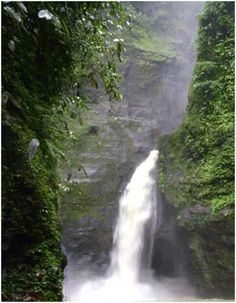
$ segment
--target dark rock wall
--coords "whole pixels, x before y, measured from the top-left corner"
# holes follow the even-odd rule
[[[126,36],[127,46],[127,51],[121,66],[123,101],[114,103],[110,103],[101,91],[90,91],[93,101],[90,112],[85,114],[85,124],[81,126],[77,124],[71,124],[76,139],[75,143],[65,143],[65,151],[72,164],[65,163],[61,166],[62,186],[63,191],[60,215],[63,229],[63,248],[67,257],[68,265],[65,272],[66,278],[65,283],[80,270],[91,268],[96,272],[104,272],[109,262],[109,252],[112,246],[112,234],[116,221],[118,202],[120,196],[135,168],[148,154],[150,150],[158,147],[157,141],[160,135],[171,132],[181,122],[187,102],[187,90],[191,77],[194,60],[194,44],[197,28],[197,20],[196,16],[200,9],[199,3],[191,4],[178,3],[175,9],[176,15],[172,16],[172,8],[146,2],[155,12],[152,22],[145,29],[139,24]],[[152,265],[157,275],[163,275],[176,276],[188,268],[179,264],[185,259],[185,235],[183,230],[176,225],[175,210],[164,201],[162,206],[163,214],[156,237]],[[183,7],[185,14],[193,16],[190,20],[182,18]],[[161,12],[166,14],[166,22],[158,17]],[[81,169],[80,164],[84,167],[86,173]],[[144,29],[145,35],[141,36]],[[169,254],[164,253],[167,249]]]
[[[164,276],[173,277],[188,276],[189,272],[190,255],[190,251],[188,245],[188,234],[186,230],[178,225],[176,221],[176,212],[174,208],[165,198],[164,194],[159,194],[159,200],[161,204],[160,225],[157,230],[154,245],[152,263],[152,267],[154,271],[156,276]]]

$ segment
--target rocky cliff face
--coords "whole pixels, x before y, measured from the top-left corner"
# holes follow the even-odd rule
[[[161,139],[161,150],[163,157],[160,164],[161,170],[160,175],[162,190],[170,203],[176,208],[178,225],[183,226],[189,235],[190,265],[192,276],[192,280],[203,297],[213,297],[234,298],[234,176],[233,172],[234,160],[233,140],[234,136],[234,29],[234,3],[208,3],[200,20],[198,44],[198,55],[189,96],[189,102],[183,123],[176,132]]]
[[[109,254],[112,244],[112,231],[116,220],[118,200],[135,167],[145,158],[150,150],[157,148],[160,135],[172,132],[181,122],[187,102],[187,93],[194,62],[194,42],[197,30],[197,21],[196,16],[200,9],[199,3],[187,4],[181,4],[147,3],[148,13],[141,7],[136,8],[142,12],[142,20],[137,22],[132,32],[127,34],[127,51],[121,66],[123,102],[110,103],[100,91],[90,91],[93,100],[90,111],[85,114],[85,123],[82,127],[78,124],[70,123],[75,139],[75,143],[65,143],[65,149],[71,164],[65,163],[61,166],[62,186],[63,192],[60,216],[63,230],[63,245],[68,262],[65,275],[72,284],[78,270],[89,267],[96,271],[104,271],[109,261]],[[163,202],[162,212],[163,221],[156,237],[163,245],[155,245],[154,251],[153,266],[158,274],[168,274],[172,276],[186,269],[186,265],[178,269],[178,264],[184,257],[186,248],[182,249],[180,238],[185,238],[184,231],[176,225],[174,208]],[[146,17],[150,19],[148,25],[141,24]],[[169,257],[165,252],[164,247],[168,247]],[[164,261],[161,267],[160,259]],[[191,16],[188,19],[182,16]]]

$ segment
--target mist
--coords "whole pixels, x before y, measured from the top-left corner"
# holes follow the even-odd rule
[[[194,292],[186,278],[181,277],[173,279],[164,277],[155,278],[151,269],[151,262],[146,262],[145,267],[142,260],[151,258],[152,254],[153,245],[148,245],[144,250],[145,238],[149,239],[148,243],[152,243],[154,239],[159,209],[157,206],[156,167],[159,154],[159,151],[153,150],[145,160],[136,168],[119,201],[119,212],[118,217],[113,235],[113,246],[111,252],[111,261],[105,275],[101,278],[88,271],[81,271],[80,275],[77,274],[72,278],[66,275],[64,287],[64,296],[66,301],[77,301],[82,303],[97,302],[130,302],[170,300],[193,298]]]
[[[137,13],[141,13],[144,21],[133,20],[134,25],[129,34],[124,37],[124,42],[127,50],[120,66],[120,71],[122,79],[121,88],[124,100],[111,104],[100,91],[91,90],[90,94],[93,101],[91,121],[100,131],[100,139],[106,142],[106,147],[100,156],[100,164],[96,161],[98,150],[88,150],[84,152],[84,164],[87,170],[92,172],[89,176],[89,182],[95,184],[95,193],[105,201],[103,207],[98,208],[99,213],[104,213],[104,219],[93,219],[93,215],[82,218],[78,223],[69,225],[64,229],[63,242],[68,262],[65,272],[64,287],[64,301],[95,302],[125,302],[168,301],[172,300],[189,301],[196,299],[197,295],[190,282],[188,275],[188,269],[182,256],[187,256],[185,249],[185,238],[179,236],[176,227],[174,214],[168,218],[161,216],[164,205],[157,192],[156,212],[158,220],[153,237],[154,245],[149,245],[152,247],[150,267],[141,269],[140,278],[134,283],[111,276],[109,269],[111,265],[111,253],[114,249],[114,240],[111,233],[115,231],[119,209],[119,201],[135,169],[147,156],[149,152],[157,147],[157,138],[164,134],[171,133],[182,122],[187,105],[188,97],[188,88],[191,81],[194,65],[196,61],[196,43],[198,23],[197,16],[200,12],[204,2],[133,2],[133,8]],[[110,168],[107,163],[111,161],[115,176],[107,179],[106,172]],[[165,256],[165,251],[170,249],[165,245],[172,242],[173,246],[171,251],[172,261]],[[142,259],[145,262],[149,254],[144,246]],[[106,199],[114,189],[116,193],[112,201]],[[143,243],[148,244],[149,235],[144,234]],[[158,244],[159,234],[164,235],[165,240]],[[157,256],[166,261],[160,267],[160,261],[156,260]],[[75,178],[82,180],[82,175]]]
[[[127,63],[122,67],[123,77],[122,89],[125,102],[121,103],[117,107],[121,106],[123,114],[144,124],[141,130],[149,124],[149,129],[157,129],[162,134],[172,132],[182,121],[186,108],[188,100],[188,89],[191,81],[194,65],[196,61],[196,45],[198,22],[197,16],[200,12],[205,2],[136,2],[134,5],[138,12],[142,12],[148,18],[157,15],[152,22],[150,26],[150,41],[152,41],[153,35],[156,34],[163,39],[174,53],[173,57],[166,58],[165,49],[162,54],[162,45],[155,46],[151,51],[159,52],[163,59],[157,60],[150,59],[140,64],[144,48],[141,47],[137,49],[135,54],[129,52],[129,45],[127,45]]]
[[[91,272],[87,271],[81,272],[76,274],[64,287],[64,301],[68,301],[85,303],[99,302],[97,303],[122,302],[148,302],[171,301],[194,301],[198,300],[195,291],[186,278],[173,278],[161,277],[157,279],[147,278],[145,282],[134,285],[124,284],[119,283],[119,281],[106,279],[105,277],[102,278]]]

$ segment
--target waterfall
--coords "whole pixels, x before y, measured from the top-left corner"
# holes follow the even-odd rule
[[[112,252],[112,256],[110,270],[113,276],[117,276],[121,280],[134,283],[138,282],[142,265],[142,255],[144,251],[145,236],[149,239],[148,251],[145,251],[147,259],[145,263],[150,265],[153,243],[153,239],[156,223],[156,178],[155,169],[158,156],[158,151],[150,151],[148,158],[137,167],[120,200],[119,205],[119,214],[117,223],[113,237],[114,246]]]
[[[188,295],[192,296],[193,292],[191,287],[187,282],[180,279],[169,279],[155,280],[151,274],[147,276],[147,273],[150,268],[153,246],[154,234],[156,230],[157,216],[156,180],[156,164],[159,152],[156,150],[152,150],[149,155],[136,169],[124,191],[119,203],[119,212],[117,222],[113,236],[113,247],[111,253],[111,262],[107,273],[105,277],[96,277],[89,273],[81,273],[72,291],[65,288],[64,291],[65,301],[75,301],[83,303],[102,303],[141,302],[146,302],[150,300],[171,300]]]

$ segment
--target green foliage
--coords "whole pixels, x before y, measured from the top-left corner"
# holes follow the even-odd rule
[[[136,18],[132,17],[132,35],[127,34],[129,35],[129,39],[127,39],[127,44],[128,48],[131,48],[131,52],[135,50],[136,54],[138,50],[141,58],[145,57],[146,61],[155,61],[159,62],[167,60],[169,58],[173,58],[176,54],[174,50],[174,39],[167,34],[165,28],[164,33],[158,29],[160,25],[152,27],[154,22],[154,24],[157,22],[158,16],[157,17],[159,11],[166,13],[165,7],[164,10],[161,4],[156,3],[148,6],[152,8],[153,12],[148,12],[148,15],[146,15],[146,7],[143,7],[141,3],[132,3],[130,9],[133,9],[132,14]],[[170,22],[170,19],[167,20]]]
[[[36,137],[40,140],[42,149],[50,149],[44,140],[50,140],[55,152],[60,144],[62,130],[66,121],[61,121],[62,114],[66,109],[71,112],[71,116],[78,117],[83,109],[87,107],[88,98],[84,92],[84,87],[89,85],[97,87],[102,83],[111,98],[122,98],[119,89],[119,76],[116,71],[116,61],[121,58],[121,53],[123,49],[119,36],[126,21],[126,16],[121,5],[116,3],[59,2],[61,3],[40,2],[25,4],[12,2],[3,4],[3,90],[4,100],[3,104],[4,116],[3,123],[12,124],[12,120],[19,118],[36,132]],[[38,14],[46,9],[51,15],[51,19],[39,18]]]
[[[165,167],[164,156],[162,154],[159,156],[158,165],[158,185],[160,190],[163,191],[164,191],[165,187],[165,173],[164,175]]]
[[[2,92],[3,176],[3,201],[2,206],[3,228],[3,301],[62,301],[62,267],[63,259],[60,249],[60,238],[58,230],[57,214],[59,203],[59,182],[56,170],[58,161],[64,155],[61,149],[61,143],[65,135],[72,136],[65,117],[77,119],[82,124],[81,114],[88,109],[89,99],[86,93],[86,88],[103,86],[110,98],[121,98],[119,87],[120,78],[116,70],[116,63],[121,60],[121,54],[123,50],[121,34],[126,25],[127,17],[121,4],[113,2],[5,2],[2,5],[2,37],[3,41]],[[28,152],[29,144],[33,138],[38,138],[40,145],[33,159],[29,160]]]
[[[160,173],[160,179],[165,177],[161,184],[161,189],[167,198],[176,207],[178,224],[185,227],[189,232],[191,263],[191,270],[193,274],[193,282],[201,295],[212,297],[217,297],[231,299],[234,295],[234,258],[233,254],[234,242],[234,2],[207,2],[200,18],[197,60],[189,92],[188,107],[182,124],[173,134],[165,136],[160,140],[160,149],[164,160],[161,159]]]
[[[163,38],[158,34],[154,33],[156,32],[149,29],[138,28],[141,26],[139,25],[135,30],[136,35],[135,39],[131,40],[131,45],[141,52],[145,52],[145,57],[149,61],[157,61],[159,62],[164,61],[169,58],[173,58],[176,55],[174,49],[173,51],[173,46],[171,43],[172,41],[165,38]]]
[[[101,198],[98,197],[91,188],[91,184],[85,182],[80,184],[72,183],[66,183],[61,187],[62,191],[61,198],[63,202],[63,205],[60,212],[60,218],[64,224],[71,222],[76,221],[85,215],[91,214],[91,216],[94,212],[93,208],[102,204],[101,202]],[[94,183],[93,186],[94,188]]]
[[[152,61],[156,62],[178,60],[183,60],[192,47],[186,38],[189,36],[189,28],[193,27],[196,10],[201,7],[202,3],[188,3],[188,4],[176,2],[161,2],[157,1],[148,4],[140,2],[132,2],[132,5],[135,17],[132,24],[132,36],[128,41],[128,45],[134,52],[133,47],[138,55],[140,51],[140,57],[145,57],[148,62]]]
[[[57,226],[58,192],[58,179],[55,171],[48,169],[47,163],[43,161],[42,151],[38,151],[36,157],[31,161],[29,161],[27,151],[28,143],[32,135],[32,131],[15,126],[14,130],[5,126],[3,129],[5,135],[3,138],[3,144],[6,152],[4,154],[3,173],[4,177],[2,203],[3,237],[3,251],[2,249],[3,260],[2,264],[4,272],[3,277],[3,294],[2,299],[8,301],[25,301],[23,300],[38,301],[61,300],[62,268],[62,263],[63,259],[60,249],[60,238]]]
[[[199,203],[210,207],[211,211],[217,216],[223,208],[232,209],[234,204],[234,101],[234,3],[230,2],[207,3],[201,16],[198,43],[198,57],[189,94],[189,102],[183,124],[175,133],[168,137],[162,139],[161,145],[165,153],[165,191],[169,199],[174,202],[177,207],[181,208],[185,205]]]

